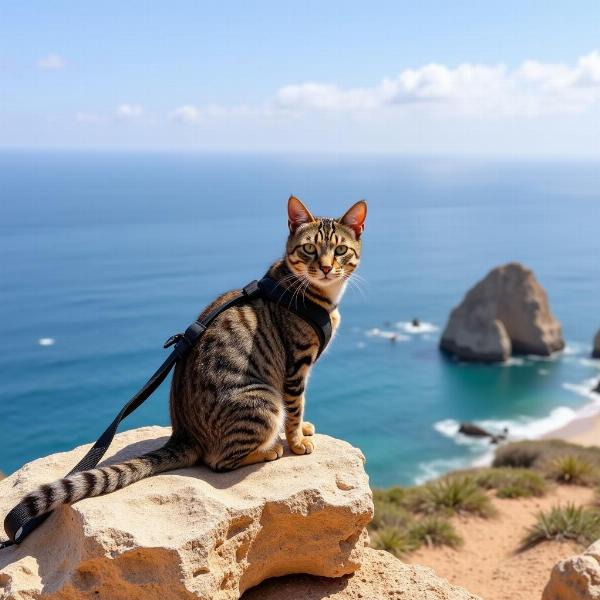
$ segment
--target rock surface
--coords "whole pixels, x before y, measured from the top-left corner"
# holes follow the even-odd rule
[[[334,579],[304,575],[291,575],[286,577],[268,580],[244,594],[241,600],[425,600],[480,600],[479,597],[436,576],[431,569],[403,563],[387,552],[366,548],[361,568],[352,575]]]
[[[495,268],[482,280],[469,290],[462,302],[452,312],[440,342],[441,349],[467,361],[497,362],[507,360],[513,353],[547,356],[565,347],[560,324],[550,312],[546,293],[529,269],[518,263],[510,263]]]
[[[268,578],[297,572],[338,578],[358,569],[368,538],[364,528],[372,516],[372,501],[362,453],[347,443],[318,434],[315,453],[302,456],[286,455],[277,461],[243,468],[219,475],[203,467],[178,470],[138,482],[111,495],[86,500],[59,509],[20,545],[0,551],[0,596],[3,600],[45,598],[62,599],[151,600],[164,598],[222,600],[237,599],[241,593]],[[62,476],[78,461],[88,447],[36,460],[0,482],[0,512],[4,515],[22,496],[37,485]],[[119,434],[112,445],[110,462],[120,461],[161,446],[171,432],[168,428],[148,427]]]
[[[593,358],[600,358],[600,331],[599,329],[594,338],[593,344],[592,355]]]
[[[542,600],[600,600],[600,542],[599,540],[586,549],[583,554],[577,555],[561,561],[556,564],[551,573],[550,579],[542,595]]]

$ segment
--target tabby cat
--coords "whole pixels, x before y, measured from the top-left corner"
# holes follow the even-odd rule
[[[307,454],[313,452],[315,426],[303,420],[305,386],[319,349],[319,341],[312,327],[283,306],[258,297],[244,304],[231,307],[216,318],[186,358],[177,363],[173,377],[170,396],[170,412],[173,430],[170,440],[161,448],[125,462],[81,472],[42,486],[24,498],[21,505],[31,517],[48,512],[62,504],[70,504],[85,498],[109,493],[152,475],[202,462],[218,472],[280,458],[284,451],[279,439],[282,428],[292,453]],[[356,202],[340,219],[314,217],[299,199],[292,196],[288,202],[289,235],[284,256],[270,267],[267,274],[282,286],[317,303],[329,311],[334,332],[339,324],[340,316],[337,308],[348,280],[360,262],[361,240],[367,209],[365,201]],[[236,292],[229,292],[214,301],[201,316],[233,296]]]

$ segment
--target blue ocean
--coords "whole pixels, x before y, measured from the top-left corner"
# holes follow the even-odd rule
[[[270,261],[281,255],[287,229],[286,200],[294,192],[317,214],[341,215],[356,199],[367,198],[369,207],[359,281],[349,288],[342,304],[343,322],[337,338],[314,371],[307,396],[307,415],[320,432],[343,438],[364,450],[372,485],[410,484],[489,457],[488,443],[468,441],[456,433],[460,420],[472,420],[497,431],[507,425],[513,438],[541,436],[600,404],[588,390],[600,374],[600,362],[589,359],[592,337],[600,325],[600,167],[599,163],[514,161],[378,156],[309,156],[30,152],[0,152],[0,470],[9,473],[31,459],[94,440],[122,406],[164,359],[163,340],[182,329],[217,293],[240,286],[263,274]],[[531,267],[547,291],[553,312],[562,321],[566,351],[548,360],[519,357],[502,366],[467,365],[448,360],[438,352],[438,340],[449,313],[466,291],[495,265],[517,260]],[[123,425],[168,424],[167,383]],[[416,330],[409,323],[416,316],[423,325]]]

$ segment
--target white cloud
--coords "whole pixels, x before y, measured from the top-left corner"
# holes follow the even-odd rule
[[[129,104],[125,103],[118,106],[116,110],[116,114],[118,118],[125,119],[135,119],[140,117],[143,113],[143,106],[134,104]]]
[[[232,106],[226,106],[213,104],[202,107],[187,104],[176,108],[170,113],[169,118],[174,121],[182,123],[198,123],[217,118],[231,117],[235,117],[253,114],[257,114],[257,111],[250,110],[246,105]]]
[[[80,123],[96,123],[102,120],[100,116],[94,113],[81,112],[77,112],[75,116],[75,120]]]
[[[176,121],[183,123],[195,123],[201,120],[201,111],[196,107],[192,105],[184,105],[175,109],[170,115],[170,119]]]
[[[398,76],[385,78],[378,84],[371,87],[343,88],[336,85],[311,82],[283,87],[275,93],[274,106],[280,110],[296,112],[325,111],[365,112],[408,109],[412,107],[427,107],[425,110],[482,116],[536,116],[548,114],[581,112],[594,105],[600,104],[600,53],[595,51],[578,59],[575,65],[545,63],[528,60],[512,71],[504,65],[482,65],[466,63],[454,67],[433,63],[414,69],[405,69]]]
[[[66,61],[63,57],[58,54],[54,53],[49,54],[40,58],[37,62],[38,68],[46,70],[56,70],[64,68],[66,65]]]

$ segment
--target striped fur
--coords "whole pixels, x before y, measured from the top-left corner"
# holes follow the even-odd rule
[[[41,487],[24,498],[22,503],[31,517],[48,512],[62,504],[71,504],[85,498],[110,493],[149,476],[202,462],[217,471],[226,471],[250,464],[278,459],[284,450],[278,440],[282,428],[292,451],[297,454],[312,453],[314,426],[303,420],[305,387],[318,352],[319,342],[313,329],[299,317],[282,306],[259,298],[224,311],[216,318],[187,357],[176,365],[171,386],[170,409],[173,433],[168,443],[160,449],[125,462],[78,473]],[[339,323],[338,305],[348,279],[359,263],[361,248],[360,236],[366,214],[366,203],[356,203],[341,219],[314,218],[297,198],[291,197],[288,203],[290,233],[284,258],[275,262],[266,273],[281,285],[301,297],[307,297],[330,311],[334,333]],[[201,316],[230,298],[236,292],[229,292],[214,301]]]

